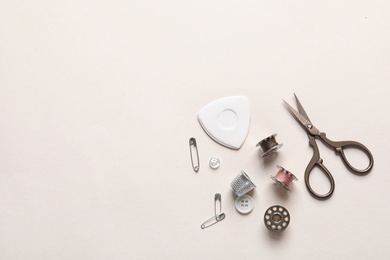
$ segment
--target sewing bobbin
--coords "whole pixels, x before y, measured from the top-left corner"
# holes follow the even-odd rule
[[[269,207],[266,211],[264,215],[264,221],[265,225],[270,231],[277,232],[281,232],[285,230],[288,226],[290,222],[290,215],[287,209],[282,206],[278,205],[274,205],[274,206]]]
[[[294,174],[293,176],[293,174],[282,167],[278,165],[277,166],[279,170],[275,176],[270,176],[272,180],[276,181],[275,182],[278,186],[288,190],[291,191],[291,185],[293,181],[297,181],[298,180]]]
[[[283,146],[283,144],[278,144],[275,138],[277,134],[274,134],[270,136],[266,138],[265,138],[259,142],[256,146],[260,146],[262,148],[263,152],[261,156],[264,157],[270,155],[270,154],[275,152]]]

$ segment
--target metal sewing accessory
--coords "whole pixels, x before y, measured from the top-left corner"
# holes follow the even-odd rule
[[[196,140],[194,137],[192,137],[189,139],[190,153],[192,166],[194,171],[197,172],[199,171],[200,166],[199,155]]]
[[[207,220],[203,223],[201,224],[201,228],[204,229],[209,227],[215,224],[216,224],[224,219],[225,219],[226,216],[225,213],[221,213],[217,216],[218,217],[214,216]]]
[[[221,212],[222,214],[222,206],[221,199],[221,195],[220,193],[216,193],[214,199],[214,214],[217,219],[217,217]],[[219,203],[219,210],[217,214],[217,212],[218,206],[217,206]]]
[[[263,152],[261,156],[264,157],[269,155],[275,152],[283,146],[283,144],[279,144],[276,140],[275,138],[277,134],[276,133],[260,141],[256,146],[260,146],[262,148]]]
[[[295,175],[294,175],[290,172],[281,166],[277,165],[277,166],[279,170],[275,176],[270,176],[272,180],[274,180],[276,184],[280,187],[290,191],[292,190],[291,185],[293,181],[297,181],[298,180]]]
[[[222,208],[221,195],[220,193],[216,193],[214,197],[214,216],[207,220],[201,224],[201,228],[204,229],[213,225],[221,221],[226,217],[225,213],[222,212]]]
[[[219,168],[220,164],[220,160],[218,158],[212,157],[209,161],[209,165],[212,169],[216,169]]]
[[[288,226],[290,222],[290,215],[286,208],[282,206],[278,205],[274,205],[274,206],[269,207],[266,211],[264,215],[264,221],[265,225],[270,231],[277,232],[281,232],[285,230]]]
[[[364,175],[369,173],[373,167],[374,161],[373,156],[368,148],[359,142],[353,141],[333,141],[327,138],[326,134],[315,127],[312,123],[296,95],[294,94],[298,110],[298,112],[285,101],[284,102],[289,111],[297,121],[307,132],[309,139],[309,143],[313,149],[313,155],[305,171],[305,184],[310,194],[317,199],[327,199],[333,194],[335,187],[335,183],[332,175],[323,163],[323,159],[321,158],[317,144],[315,140],[319,139],[330,148],[334,150],[339,155],[340,155],[343,162],[347,169],[358,175]],[[313,171],[314,167],[318,167],[323,172],[330,182],[330,190],[325,194],[317,194],[312,188],[310,184],[310,175]],[[347,148],[352,149],[352,148],[360,150],[368,157],[369,163],[365,169],[358,169],[351,165],[347,159],[344,150]]]
[[[231,183],[231,187],[236,195],[239,196],[243,195],[247,193],[253,189],[256,188],[255,184],[251,181],[250,177],[243,171],[241,171],[241,173],[237,175]]]

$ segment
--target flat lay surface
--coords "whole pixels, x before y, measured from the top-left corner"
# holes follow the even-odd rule
[[[384,1],[206,1],[0,1],[0,259],[312,259],[384,259],[390,256],[390,242],[389,165],[390,29],[390,2]],[[323,163],[332,174],[335,182],[334,194],[328,200],[317,200],[310,195],[305,185],[304,174],[313,152],[306,132],[292,116],[283,100],[295,108],[295,92],[314,125],[332,141],[353,140],[364,144],[374,156],[374,167],[368,175],[360,176],[349,171],[335,152],[318,139],[317,144]],[[239,150],[229,149],[212,140],[199,123],[198,114],[202,108],[218,99],[233,96],[247,97],[250,105],[249,132]],[[256,187],[238,201],[229,183],[243,170]],[[270,177],[278,173],[278,164],[298,178],[291,183],[292,192],[279,188]],[[275,153],[263,158],[258,142],[276,133],[277,142],[284,145]],[[315,168],[311,178],[311,186],[324,195],[329,189],[329,181]],[[347,157],[360,169],[368,165],[368,158],[361,152],[346,148]],[[198,173],[192,169],[189,142],[190,137],[196,138],[200,165]],[[226,218],[203,230],[201,224],[215,215]],[[214,212],[215,193],[221,194],[221,212]],[[279,233],[268,230],[281,219],[285,230]],[[273,205],[280,214],[273,218]]]

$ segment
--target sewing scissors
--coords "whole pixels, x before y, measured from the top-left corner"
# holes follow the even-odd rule
[[[373,156],[366,146],[356,141],[333,141],[327,138],[325,133],[318,130],[311,122],[303,107],[295,94],[294,94],[298,110],[298,112],[286,102],[283,100],[288,110],[303,127],[308,132],[309,142],[313,149],[313,155],[305,171],[305,184],[310,194],[317,199],[326,199],[330,197],[334,191],[335,187],[335,183],[332,175],[328,169],[323,165],[323,160],[320,156],[319,150],[317,145],[315,139],[319,139],[330,148],[334,149],[337,154],[340,155],[347,169],[356,174],[362,175],[370,172],[373,166],[374,162]],[[323,172],[330,182],[330,190],[325,194],[318,194],[311,187],[309,179],[311,173],[314,167],[318,167]],[[363,170],[353,167],[348,161],[343,150],[347,148],[354,148],[360,150],[366,154],[369,160],[369,165]]]

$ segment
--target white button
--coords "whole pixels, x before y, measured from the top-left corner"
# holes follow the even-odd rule
[[[251,212],[253,210],[254,206],[254,202],[252,197],[248,195],[245,194],[236,198],[235,202],[235,206],[237,211],[242,214],[247,214]]]
[[[217,158],[214,157],[210,159],[209,164],[212,169],[217,169],[220,165],[220,160]]]

